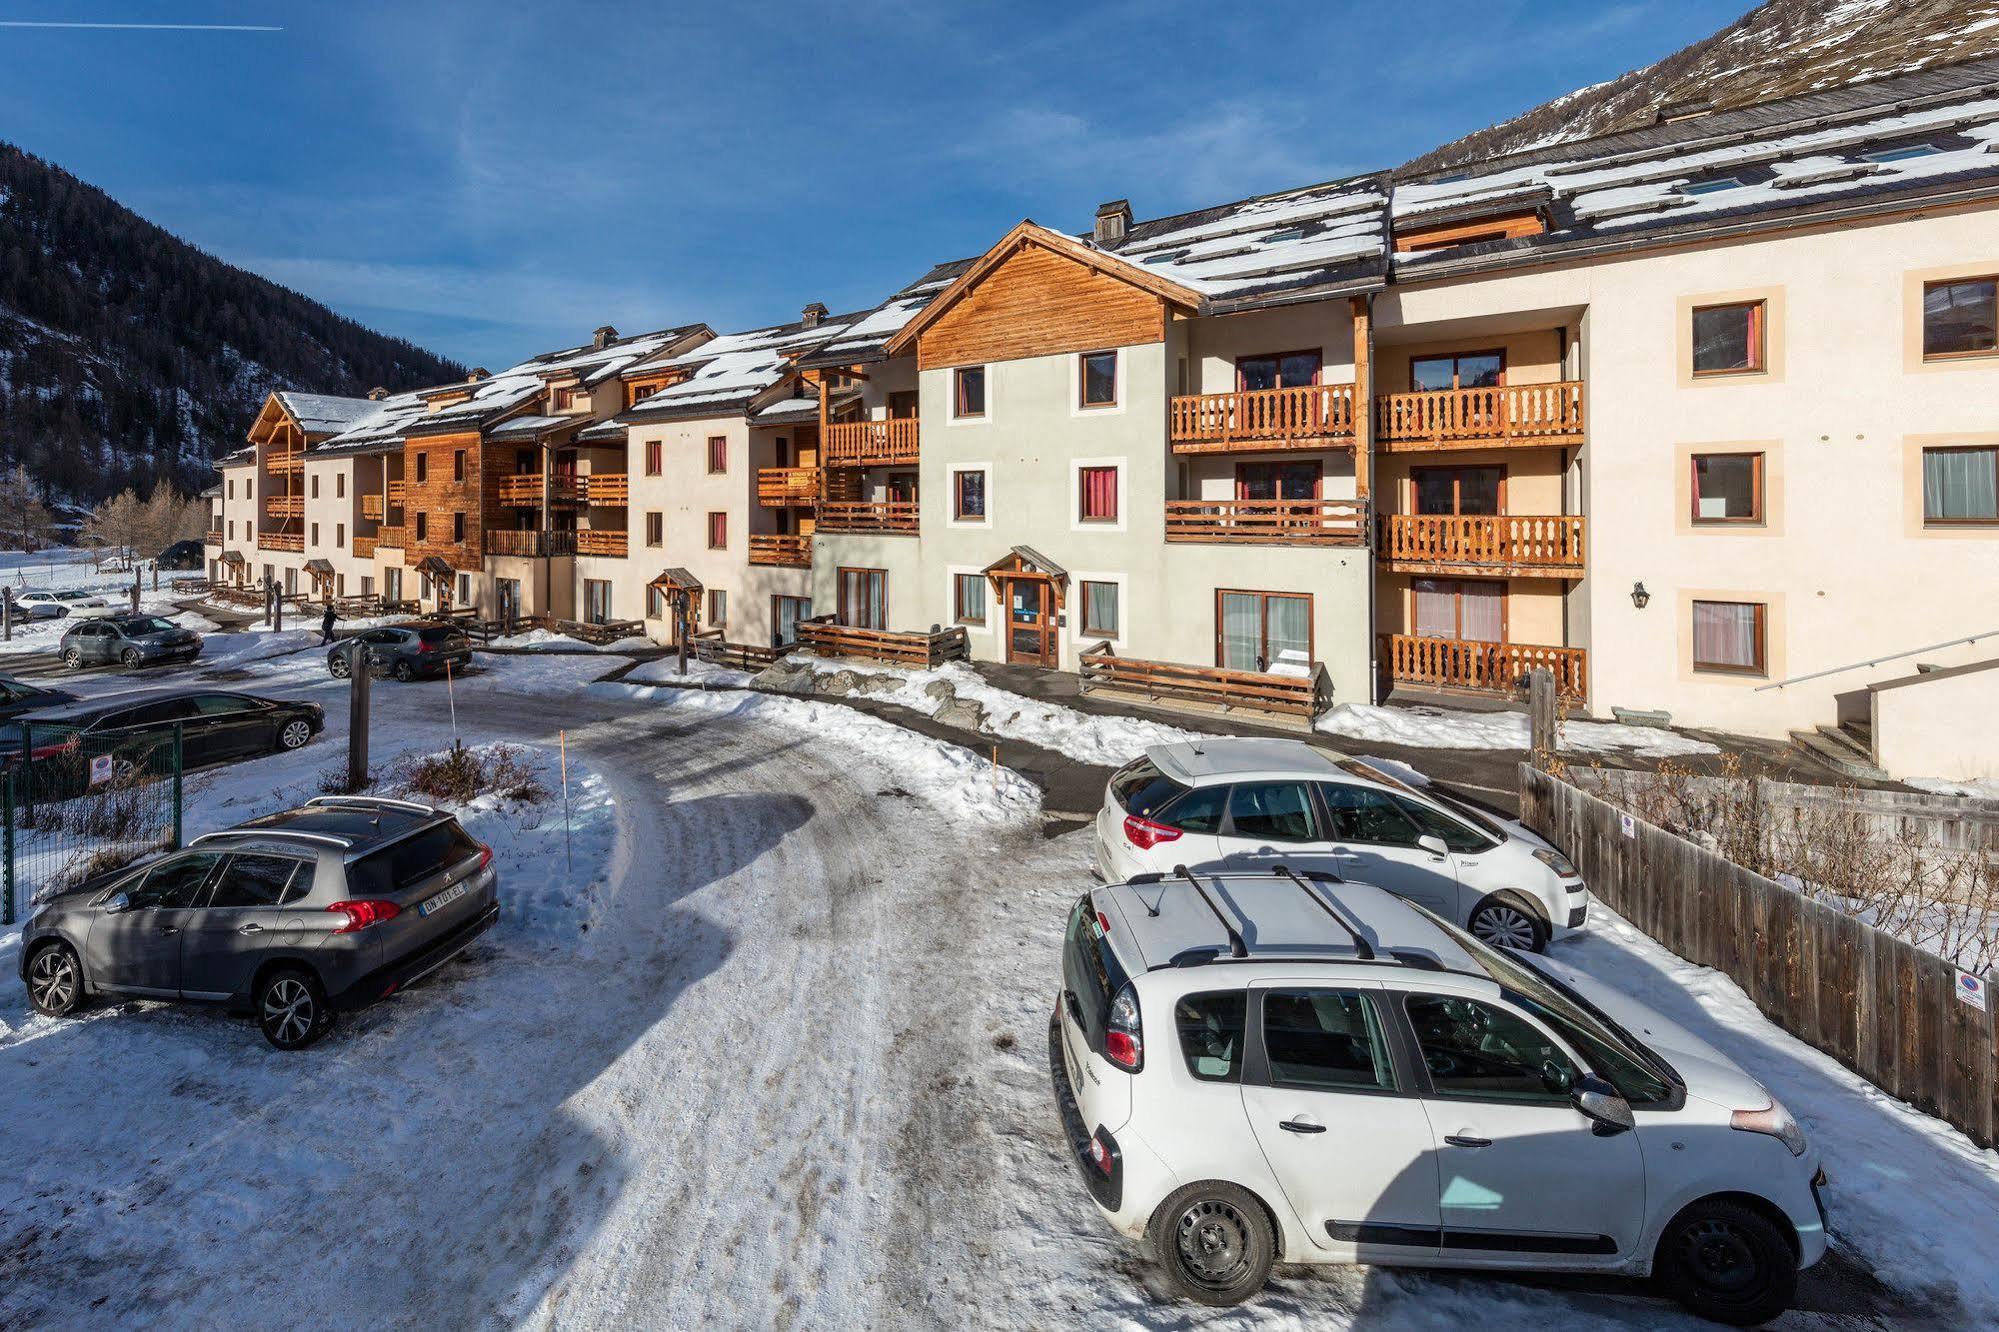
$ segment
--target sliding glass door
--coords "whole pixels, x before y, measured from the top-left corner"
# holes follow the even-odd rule
[[[1280,663],[1303,671],[1312,658],[1312,612],[1310,595],[1239,591],[1217,592],[1217,664],[1226,670],[1265,671]]]

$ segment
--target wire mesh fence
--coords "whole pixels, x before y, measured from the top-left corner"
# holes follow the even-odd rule
[[[156,850],[177,848],[181,842],[183,749],[181,727],[136,735],[93,736],[45,732],[34,726],[16,730],[0,758],[0,897],[0,921],[10,925],[22,918],[37,894],[62,890]]]

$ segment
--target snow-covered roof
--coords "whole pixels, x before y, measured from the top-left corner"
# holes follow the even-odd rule
[[[331,435],[340,433],[371,412],[377,404],[369,399],[280,391],[276,395],[285,409],[308,435]]]
[[[816,397],[800,396],[781,399],[766,405],[754,413],[752,420],[758,425],[790,424],[802,421],[817,421],[819,401]]]
[[[557,429],[578,424],[583,418],[574,415],[558,416],[528,414],[511,418],[489,428],[487,433],[494,439],[521,438],[532,438]]]
[[[863,316],[854,314],[826,317],[810,327],[798,322],[719,336],[687,353],[649,360],[633,370],[691,369],[690,377],[643,398],[617,419],[627,424],[729,414],[752,404],[758,396],[776,387],[795,370],[797,358],[840,337]]]
[[[427,409],[425,402],[413,391],[367,403],[372,410],[352,423],[346,430],[314,447],[313,452],[355,451],[392,446],[400,443],[412,422],[423,417]]]
[[[861,365],[881,358],[887,342],[976,260],[968,258],[936,265],[919,279],[890,296],[882,304],[861,315],[838,336],[823,347],[798,358],[799,366],[807,368]]]

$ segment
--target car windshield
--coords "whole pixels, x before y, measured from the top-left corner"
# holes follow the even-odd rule
[[[162,617],[147,617],[139,619],[130,619],[120,622],[127,635],[144,635],[171,632],[178,628],[174,623]]]

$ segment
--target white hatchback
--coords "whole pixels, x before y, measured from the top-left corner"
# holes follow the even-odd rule
[[[1415,902],[1491,944],[1532,951],[1585,924],[1589,900],[1585,882],[1563,853],[1518,825],[1505,825],[1445,798],[1415,790],[1364,764],[1302,742],[1270,739],[1217,739],[1155,746],[1112,776],[1096,826],[1096,865],[1107,883],[1174,868],[1268,870],[1279,864],[1369,883]]]
[[[1824,1175],[1799,1126],[1769,1092],[1717,1050],[1637,1002],[1544,960],[1492,948],[1380,889],[1311,875],[1187,873],[1097,888],[1080,897],[1069,915],[1049,1055],[1059,1111],[1084,1184],[1113,1228],[1141,1243],[1181,1296],[1223,1306],[1254,1297],[1274,1264],[1371,1264],[1652,1275],[1696,1313],[1725,1322],[1762,1322],[1788,1307],[1799,1271],[1825,1254]]]
[[[17,609],[25,612],[32,618],[57,618],[68,616],[87,618],[108,616],[114,609],[110,601],[98,595],[81,591],[32,591],[14,597],[14,604]]]

